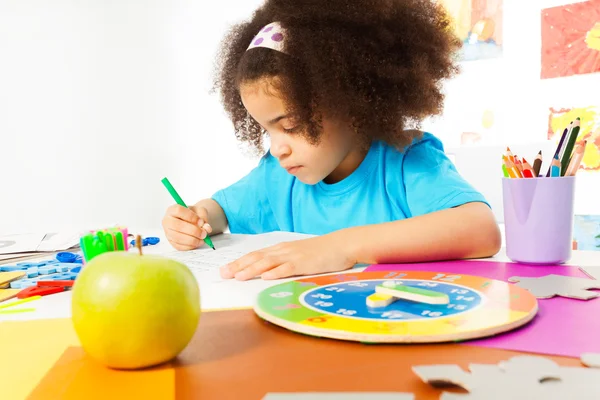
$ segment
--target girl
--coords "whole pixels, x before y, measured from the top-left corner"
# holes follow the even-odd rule
[[[429,116],[439,114],[443,107],[442,82],[457,71],[453,58],[460,45],[442,8],[432,0],[268,0],[247,22],[235,26],[224,40],[216,83],[237,137],[261,151],[265,133],[271,142],[256,168],[239,181],[188,208],[171,205],[162,221],[167,239],[177,250],[190,250],[201,246],[206,235],[221,233],[228,227],[232,233],[260,233],[278,230],[314,234],[314,238],[284,243],[248,254],[221,268],[221,277],[245,280],[257,277],[272,279],[345,270],[359,263],[415,262],[492,256],[499,250],[501,238],[495,219],[484,197],[462,178],[446,155],[439,140],[434,135],[406,128]]]

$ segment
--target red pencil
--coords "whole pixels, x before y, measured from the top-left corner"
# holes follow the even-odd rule
[[[533,169],[532,169],[530,164],[523,158],[523,165],[522,163],[523,171],[523,176],[527,178],[532,178],[535,176],[534,173]]]

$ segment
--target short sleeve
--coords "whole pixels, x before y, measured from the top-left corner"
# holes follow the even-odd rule
[[[407,204],[412,216],[422,215],[472,202],[482,202],[489,206],[483,195],[479,192],[460,175],[451,160],[446,156],[441,142],[432,135],[426,134],[422,140],[410,146],[406,152],[403,163],[403,179],[405,187]]]
[[[268,153],[262,157],[258,165],[245,176],[233,184],[216,192],[212,197],[223,209],[227,219],[230,232],[238,234],[251,234],[262,233],[272,231],[278,229],[274,224],[273,215],[266,191],[267,185],[266,179],[268,175],[270,154]]]

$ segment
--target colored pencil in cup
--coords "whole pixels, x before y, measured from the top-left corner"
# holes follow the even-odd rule
[[[567,130],[562,147],[560,149],[558,157],[559,157],[559,160],[562,160],[564,154],[568,143],[572,133],[574,125],[574,121],[571,121],[567,127],[566,130]]]
[[[585,139],[584,141],[579,143],[576,148],[568,166],[567,170],[564,174],[564,176],[575,176],[578,170],[584,155],[587,142]]]
[[[516,173],[517,169],[507,156],[503,155],[503,160],[507,171],[511,179],[512,178],[516,178],[518,177]]]
[[[517,168],[522,175],[524,169],[522,163],[518,158],[519,157],[515,156],[515,160],[514,163]]]
[[[523,172],[523,176],[526,178],[533,178],[534,176],[538,177],[536,176],[538,175],[534,175],[534,172],[530,164],[523,158],[523,164],[522,162]]]
[[[580,128],[580,120],[579,116],[573,124],[573,128],[569,133],[568,137],[566,141],[565,149],[561,159],[561,170],[563,175],[566,173],[572,154],[574,146],[578,136]]]
[[[515,160],[515,158],[509,147],[507,147],[506,151],[506,155],[509,160],[514,164]]]
[[[513,170],[515,174],[518,178],[523,178],[523,176],[522,172],[517,163],[518,163],[518,158],[517,160],[515,156],[515,161],[516,162],[512,163]]]
[[[565,128],[562,134],[561,138],[557,147],[553,158],[558,158],[566,138],[569,128],[567,128],[569,127]],[[548,169],[546,176],[547,177],[549,177],[551,173],[552,164],[551,164]]]
[[[538,177],[539,175],[542,163],[542,154],[541,150],[540,150],[534,161],[533,168],[533,173],[534,177]]]
[[[502,167],[503,175],[505,178],[509,178],[510,176],[507,169],[505,164],[503,163],[502,162]]]
[[[561,164],[557,154],[553,159],[550,167],[551,171],[551,177],[560,177],[561,175]]]

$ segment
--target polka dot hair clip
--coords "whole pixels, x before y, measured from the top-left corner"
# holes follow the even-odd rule
[[[258,47],[269,48],[277,51],[284,52],[283,48],[284,40],[284,30],[278,22],[274,22],[269,24],[262,28],[260,32],[254,37],[249,46],[247,50]]]

